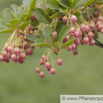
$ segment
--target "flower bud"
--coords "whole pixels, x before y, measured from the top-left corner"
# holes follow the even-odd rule
[[[36,69],[36,73],[40,73],[40,68],[38,66]]]
[[[11,55],[11,60],[15,61],[16,59],[16,55],[14,54]]]
[[[51,68],[50,71],[50,72],[53,76],[56,72],[55,68]]]
[[[60,58],[58,58],[57,61],[57,65],[61,66],[62,64],[63,66],[63,60]]]
[[[72,15],[71,18],[72,22],[77,22],[77,17],[74,15]]]
[[[68,18],[65,16],[63,18],[63,22],[66,23],[67,23]]]
[[[50,62],[46,62],[45,64],[45,68],[48,70],[52,69],[51,68],[51,66]]]
[[[39,74],[40,78],[44,78],[45,75],[43,71],[42,70]]]
[[[56,38],[57,36],[57,32],[53,32],[52,35],[53,33],[53,38]]]

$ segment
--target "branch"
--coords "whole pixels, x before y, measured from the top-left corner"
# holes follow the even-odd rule
[[[93,38],[99,45],[103,46],[103,44],[99,41],[97,39]]]
[[[100,47],[103,48],[103,46],[102,46],[97,43],[95,43],[95,45]]]
[[[103,44],[99,41],[97,39],[93,38],[97,43],[94,44],[100,47],[103,48]]]

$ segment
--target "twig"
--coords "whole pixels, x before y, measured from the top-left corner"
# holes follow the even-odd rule
[[[103,47],[103,44],[99,41],[97,39],[93,38],[99,45]]]
[[[103,46],[102,46],[97,43],[95,43],[95,45],[100,47],[103,48]]]
[[[24,36],[30,36],[27,34],[19,33]]]

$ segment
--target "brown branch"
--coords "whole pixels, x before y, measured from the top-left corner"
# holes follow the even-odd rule
[[[103,46],[103,44],[99,41],[97,39],[93,38],[99,45]]]
[[[95,45],[100,47],[103,48],[103,46],[102,46],[97,43],[95,43]]]

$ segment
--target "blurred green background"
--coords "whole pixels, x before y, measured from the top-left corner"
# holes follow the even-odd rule
[[[10,62],[9,64],[5,64],[2,62],[0,62],[0,103],[59,103],[60,99],[60,95],[84,94],[87,95],[87,94],[91,95],[92,94],[103,94],[103,56],[102,58],[103,53],[103,49],[96,46],[92,47],[88,46],[78,46],[79,54],[80,55],[74,56],[72,52],[68,52],[67,50],[62,50],[64,51],[60,53],[62,58],[63,58],[63,66],[59,67],[60,66],[56,66],[56,61],[58,57],[59,56],[53,55],[56,71],[56,75],[52,76],[49,72],[47,72],[44,67],[45,74],[45,78],[41,79],[37,73],[35,73],[35,69],[45,49],[41,49],[37,48],[34,51],[34,52],[33,56],[28,56],[24,64],[17,64],[11,61]],[[0,19],[4,18],[3,17],[3,13],[2,13],[4,9],[10,7],[9,5],[15,3],[19,5],[22,3],[22,0],[0,0]],[[0,35],[0,49],[2,49],[7,39],[10,35],[6,34],[2,35]],[[102,41],[103,37],[101,34],[100,38]]]

